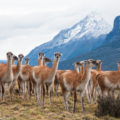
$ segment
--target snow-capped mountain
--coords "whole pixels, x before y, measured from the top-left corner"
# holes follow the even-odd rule
[[[81,39],[82,37],[87,36],[96,38],[101,35],[104,34],[105,34],[109,33],[112,28],[102,17],[97,14],[93,12],[87,16],[82,20],[70,28],[63,30],[53,38],[53,40],[49,42],[45,45],[44,43],[43,46],[47,48],[52,48],[56,46],[60,46],[61,45],[70,42],[68,41],[73,41],[77,39]]]
[[[102,70],[116,70],[117,68],[117,64],[120,60],[120,16],[117,16],[114,21],[113,29],[107,34],[105,41],[105,43],[99,47],[92,51],[84,54],[85,55],[79,56],[79,55],[69,60],[63,61],[60,62],[59,67],[61,69],[73,69],[73,68],[72,64],[76,61],[80,61],[86,59],[91,59],[89,58],[96,59],[100,59],[102,62]]]
[[[101,16],[95,13],[92,13],[88,15],[83,19],[81,20],[76,24],[71,27],[72,28],[65,29],[61,31],[50,41],[37,47],[30,52],[27,57],[30,57],[32,61],[31,62],[33,65],[36,64],[38,53],[41,51],[45,53],[47,57],[53,58],[54,54],[53,53],[57,51],[61,52],[63,55],[62,59],[60,60],[66,60],[78,55],[85,53],[89,51],[91,51],[96,48],[103,44],[104,40],[106,36],[106,34],[110,32],[112,28]]]

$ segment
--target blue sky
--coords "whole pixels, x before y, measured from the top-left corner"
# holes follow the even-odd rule
[[[11,50],[14,54],[19,55],[17,54],[22,53],[25,55],[29,53],[31,49],[32,49],[37,46],[52,39],[60,30],[71,26],[76,23],[92,11],[97,11],[108,23],[112,25],[114,20],[115,16],[120,15],[120,0],[18,0],[2,0],[4,1],[0,1],[0,59],[6,59],[6,52]]]

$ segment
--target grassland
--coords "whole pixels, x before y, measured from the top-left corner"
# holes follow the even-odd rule
[[[78,96],[77,107],[76,113],[72,113],[73,99],[70,95],[69,100],[69,102],[70,112],[69,112],[64,109],[64,105],[63,98],[60,91],[59,90],[59,95],[58,97],[54,95],[53,95],[52,99],[53,103],[51,106],[49,103],[49,98],[47,95],[45,101],[45,106],[43,107],[38,106],[36,103],[34,96],[32,96],[31,100],[23,100],[22,96],[16,95],[14,95],[14,97],[13,102],[10,102],[10,99],[8,93],[6,96],[6,101],[1,101],[0,104],[0,120],[117,120],[119,119],[112,118],[108,116],[102,117],[103,118],[98,118],[96,117],[94,112],[97,108],[97,104],[88,104],[87,100],[85,98],[85,107],[86,109],[84,113],[81,110],[80,97],[78,92]]]

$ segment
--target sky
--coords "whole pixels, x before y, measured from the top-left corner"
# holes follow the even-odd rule
[[[119,15],[120,15],[120,0],[1,0],[0,3],[0,60],[6,59],[6,52],[11,51],[16,55],[20,53],[27,55],[32,49],[41,44],[49,41],[58,33],[63,29],[71,27],[73,25],[92,12],[98,12],[109,24],[113,25],[114,18]]]

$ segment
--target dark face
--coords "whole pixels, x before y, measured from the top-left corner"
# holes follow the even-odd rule
[[[93,66],[97,67],[99,65],[95,60],[93,61],[92,62]]]
[[[23,54],[19,54],[18,57],[21,62],[24,56]]]
[[[50,62],[51,62],[51,59],[50,59],[46,57],[44,57],[44,59],[45,63]]]
[[[18,57],[14,55],[13,58],[14,60],[18,60]]]
[[[100,64],[102,63],[101,60],[96,60],[97,63]]]
[[[82,66],[82,64],[78,61],[79,62],[75,62],[74,65],[78,66]]]
[[[29,62],[27,61],[31,60],[29,58],[25,58],[25,61]]]
[[[39,56],[41,59],[44,55],[44,53],[40,52],[39,55]]]
[[[60,53],[56,52],[55,54],[55,58],[59,59],[61,55]]]
[[[96,60],[88,60],[87,62],[90,66],[91,67],[97,67],[98,66],[98,62],[97,64]]]
[[[7,59],[9,59],[9,60],[13,59],[13,53],[11,52],[9,52],[5,55],[7,55]]]

